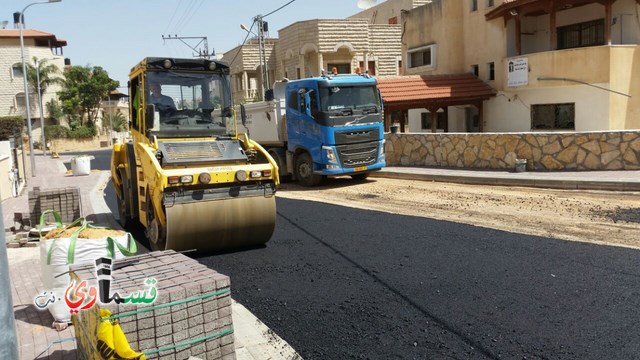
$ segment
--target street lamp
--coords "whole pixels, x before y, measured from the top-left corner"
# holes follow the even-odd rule
[[[62,1],[60,0],[46,0],[48,1],[43,1],[31,3],[24,7],[20,14],[20,40],[21,52],[22,70],[24,81],[24,89],[27,121],[29,141],[30,153],[30,157],[32,177],[36,176],[35,160],[32,135],[31,120],[29,97],[27,76],[25,59],[24,52],[24,38],[23,34],[24,26],[24,13],[29,7],[33,5],[39,4],[54,3]]]
[[[41,132],[43,152],[43,157],[46,157],[46,149],[45,128],[43,114],[43,110],[42,97],[40,81],[39,75],[41,62],[43,60],[57,60],[54,58],[41,59],[36,58],[35,61],[36,66],[37,88],[39,103],[40,120],[41,128]]]

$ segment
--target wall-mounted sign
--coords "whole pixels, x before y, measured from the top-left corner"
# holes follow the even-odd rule
[[[528,58],[516,58],[508,60],[507,65],[508,69],[507,84],[510,87],[523,86],[528,84]]]

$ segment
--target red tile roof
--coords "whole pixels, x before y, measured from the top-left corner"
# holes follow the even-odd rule
[[[383,77],[377,77],[378,85],[382,95],[385,106],[410,108],[411,106],[418,107],[425,107],[430,104],[444,106],[467,104],[488,99],[496,94],[495,90],[472,74],[467,73],[451,75],[418,75]]]
[[[66,46],[67,44],[66,40],[62,39],[57,39],[54,34],[32,29],[23,29],[23,38],[50,38],[52,46]],[[20,29],[0,29],[0,38],[20,38]]]

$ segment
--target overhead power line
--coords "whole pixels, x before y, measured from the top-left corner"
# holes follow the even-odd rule
[[[171,17],[165,29],[164,33],[166,33],[171,25],[175,16],[178,11],[179,8],[182,3],[183,0],[180,0],[177,4],[177,5],[173,12],[172,13]]]
[[[292,3],[296,1],[297,0],[292,0],[290,1],[284,5],[275,10],[274,10],[263,16],[261,17],[263,18],[268,16],[278,11],[279,11]]]

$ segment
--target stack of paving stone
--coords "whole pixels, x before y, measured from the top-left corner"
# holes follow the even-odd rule
[[[108,309],[118,321],[132,348],[145,353],[147,359],[217,359],[230,360],[235,358],[230,289],[230,281],[228,277],[208,268],[187,256],[170,251],[154,252],[113,261],[111,273],[112,280],[110,292],[111,296],[116,292],[123,298],[133,293],[150,290],[145,281],[150,278],[156,279],[157,298],[153,304],[97,304],[89,310],[82,310],[72,317],[76,333],[79,359],[93,359],[98,348],[97,339],[98,314],[100,308]],[[93,265],[71,265],[71,278],[76,279],[87,280],[90,285],[98,287],[96,271]]]
[[[81,217],[81,209],[80,190],[76,187],[71,187],[41,191],[38,187],[34,187],[34,189],[28,193],[29,205],[29,215],[31,222],[31,226],[34,227],[39,223],[42,212],[49,210],[55,210],[60,214],[61,218],[64,223],[70,223]]]

